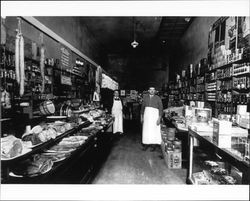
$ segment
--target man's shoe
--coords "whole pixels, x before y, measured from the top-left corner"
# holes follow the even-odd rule
[[[152,152],[156,150],[156,146],[152,146],[150,150],[150,152]]]
[[[143,146],[142,150],[145,151],[149,148],[148,147],[147,145],[143,145]]]

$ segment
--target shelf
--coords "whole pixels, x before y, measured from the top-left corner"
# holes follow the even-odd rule
[[[4,119],[0,119],[0,122],[3,122],[12,120],[12,118],[2,118]]]
[[[215,79],[213,80],[206,81],[207,84],[214,83],[218,80]]]
[[[85,78],[84,77],[76,73],[70,71],[64,70],[66,69],[61,69],[57,67],[52,68],[55,69],[55,70],[64,72],[77,76],[81,78]]]
[[[231,77],[219,78],[216,80],[225,81],[223,80],[228,80],[232,79],[232,75]]]
[[[233,64],[235,64],[248,61],[250,59],[245,58],[247,59],[243,59],[237,60],[233,62],[220,66],[209,71],[206,73],[210,73],[216,71],[218,69],[223,69],[229,67]]]
[[[239,93],[250,93],[250,89],[249,88],[247,89],[241,89],[233,88],[232,91],[235,91]]]
[[[230,91],[232,91],[232,89],[221,89],[223,90],[219,89],[217,91],[225,92]]]
[[[228,102],[220,101],[215,102],[217,103],[230,104],[233,102]]]
[[[248,73],[244,73],[239,75],[233,75],[233,77],[239,77],[246,76],[250,76],[250,72],[246,72]]]

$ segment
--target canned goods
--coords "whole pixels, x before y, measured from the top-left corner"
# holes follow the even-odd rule
[[[174,148],[174,150],[181,151],[182,149],[182,144],[180,140],[176,140],[173,142]]]
[[[176,129],[174,128],[168,128],[167,131],[167,139],[171,141],[173,141],[175,139],[175,135]]]

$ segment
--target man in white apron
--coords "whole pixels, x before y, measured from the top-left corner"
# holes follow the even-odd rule
[[[112,115],[114,118],[113,129],[113,133],[116,133],[123,134],[123,108],[121,100],[119,97],[119,93],[118,91],[114,91],[114,97],[112,109]]]
[[[160,145],[161,143],[161,138],[160,123],[162,115],[163,109],[162,101],[161,100],[159,96],[155,95],[156,91],[154,87],[150,87],[148,91],[150,93],[144,96],[141,111],[141,121],[143,124],[142,136],[142,140],[143,150],[145,151],[150,146],[151,146],[151,150],[149,151],[153,151],[156,149],[156,145]]]

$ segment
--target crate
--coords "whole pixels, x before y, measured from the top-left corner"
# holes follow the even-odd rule
[[[165,146],[163,142],[161,145],[163,155],[166,165],[169,169],[181,169],[182,167],[182,152],[171,151],[167,151],[166,153],[165,148]]]

